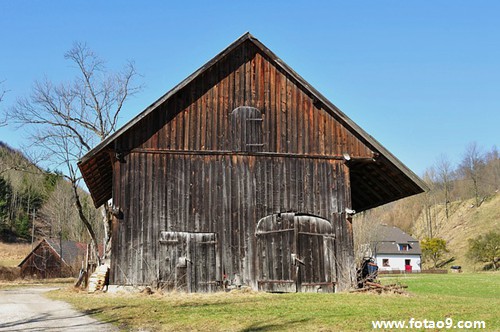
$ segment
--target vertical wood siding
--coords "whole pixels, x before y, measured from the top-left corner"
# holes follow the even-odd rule
[[[236,55],[226,57],[163,104],[118,141],[118,148],[126,151],[133,148],[199,151],[234,151],[234,145],[231,118],[232,111],[241,106],[256,107],[262,114],[262,141],[265,145],[261,151],[268,152],[331,156],[347,152],[354,157],[372,157],[372,151],[334,117],[328,113],[290,77],[272,64],[249,43],[239,48]]]
[[[116,149],[125,157],[114,161],[113,182],[113,203],[124,214],[114,221],[114,241],[111,279],[113,283],[134,285],[158,282],[166,273],[164,248],[160,244],[160,232],[176,232],[216,234],[218,246],[214,247],[218,279],[223,275],[241,280],[245,284],[258,288],[260,258],[256,230],[257,221],[265,217],[287,212],[314,215],[328,220],[332,224],[331,237],[304,235],[299,239],[304,245],[300,255],[312,257],[309,262],[317,261],[317,268],[305,268],[303,277],[311,281],[310,286],[304,285],[304,290],[314,290],[321,282],[336,282],[339,289],[346,289],[354,279],[352,228],[344,213],[346,207],[351,207],[349,171],[339,156],[346,152],[355,157],[372,157],[372,151],[293,80],[273,64],[250,43],[245,43],[179,91],[124,134],[117,138]],[[332,247],[333,255],[322,258],[307,251],[326,252]],[[328,271],[326,276],[313,275],[317,269]],[[290,278],[281,272],[281,278]]]
[[[219,261],[218,275],[226,274],[233,279],[236,275],[246,284],[257,288],[257,266],[258,262],[256,225],[260,219],[277,213],[292,212],[317,216],[329,221],[333,227],[329,233],[335,238],[334,252],[335,264],[331,270],[338,270],[339,266],[349,271],[352,252],[352,233],[343,211],[350,201],[346,183],[347,168],[342,162],[322,159],[257,156],[191,155],[139,153],[130,153],[115,173],[120,191],[113,203],[123,211],[123,218],[117,221],[115,234],[119,234],[113,246],[112,281],[121,284],[149,284],[159,279],[158,272],[162,270],[165,257],[160,257],[160,231],[218,234],[217,256]],[[304,243],[312,242],[310,247],[321,252],[323,244],[310,241],[323,241],[315,237],[302,239]],[[331,281],[342,283],[349,282],[337,275],[331,276]],[[307,234],[315,232],[307,229],[307,223],[302,227]],[[322,282],[321,278],[307,277],[313,281]]]

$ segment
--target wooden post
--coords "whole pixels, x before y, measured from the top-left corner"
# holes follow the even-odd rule
[[[35,223],[35,210],[33,207],[32,220],[32,226],[31,243],[31,250],[35,249],[34,248],[34,233],[35,225],[34,227]]]

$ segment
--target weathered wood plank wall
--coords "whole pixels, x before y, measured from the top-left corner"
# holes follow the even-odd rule
[[[129,284],[143,284],[157,279],[158,265],[162,264],[159,254],[159,231],[203,233],[218,233],[222,273],[232,277],[237,273],[245,283],[257,287],[256,248],[257,244],[256,229],[257,222],[264,217],[281,212],[296,212],[319,216],[330,221],[333,227],[332,233],[336,240],[335,252],[336,264],[347,270],[352,258],[352,233],[343,209],[349,205],[349,195],[346,189],[346,167],[342,162],[322,159],[257,156],[242,156],[171,154],[132,152],[126,158],[126,162],[119,165],[117,174],[124,174],[114,203],[123,210],[124,218],[116,222],[113,268],[113,282]]]
[[[217,64],[160,106],[158,111],[151,113],[147,119],[134,128],[126,135],[120,137],[116,148],[127,151],[132,148],[198,151],[234,151],[231,116],[233,110],[241,106],[252,106],[262,112],[262,141],[265,145],[261,151],[270,152],[330,156],[338,156],[346,152],[355,157],[372,157],[372,151],[341,123],[328,113],[291,78],[267,60],[252,44],[248,43],[247,47],[240,48],[242,54],[224,59]]]
[[[159,266],[163,263],[159,247],[161,231],[174,232],[215,233],[218,237],[217,255],[221,274],[236,275],[245,283],[257,288],[258,268],[256,225],[261,218],[283,212],[295,212],[319,216],[331,222],[335,239],[330,245],[334,247],[335,263],[333,280],[337,281],[342,289],[348,287],[353,277],[352,229],[344,213],[346,207],[351,207],[349,172],[341,157],[346,152],[355,157],[372,157],[372,152],[337,119],[327,112],[291,78],[274,65],[250,43],[237,50],[238,55],[225,58],[180,91],[128,132],[118,138],[115,148],[122,156],[114,161],[113,184],[113,202],[123,213],[114,223],[113,256],[111,281],[120,284],[148,284],[159,279]],[[241,106],[249,106],[247,115],[232,111]],[[324,248],[319,239],[316,248]],[[313,276],[305,276],[312,280],[321,280]]]

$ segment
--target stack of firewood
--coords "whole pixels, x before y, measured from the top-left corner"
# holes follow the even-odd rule
[[[379,283],[367,281],[363,283],[363,287],[358,289],[353,290],[350,292],[365,292],[381,294],[383,293],[392,294],[397,294],[408,295],[408,291],[407,293],[405,289],[409,286],[397,284],[383,285]]]
[[[96,291],[103,290],[106,280],[106,276],[108,272],[109,268],[107,265],[102,265],[98,267],[97,267],[96,271],[90,276],[89,280],[88,291],[89,293],[93,293]]]

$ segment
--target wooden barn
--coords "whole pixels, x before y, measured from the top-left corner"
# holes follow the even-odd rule
[[[218,290],[222,285],[237,286],[245,285],[257,290],[284,292],[345,290],[353,284],[355,276],[351,214],[422,192],[425,186],[417,176],[315,89],[251,34],[247,33],[163,96],[81,159],[79,165],[96,207],[111,200],[114,208],[111,284],[126,285],[148,285],[202,292]]]
[[[39,279],[62,277],[76,277],[78,273],[87,252],[87,244],[78,242],[55,239],[47,239],[43,238],[34,248],[19,265],[21,277],[41,278]]]

